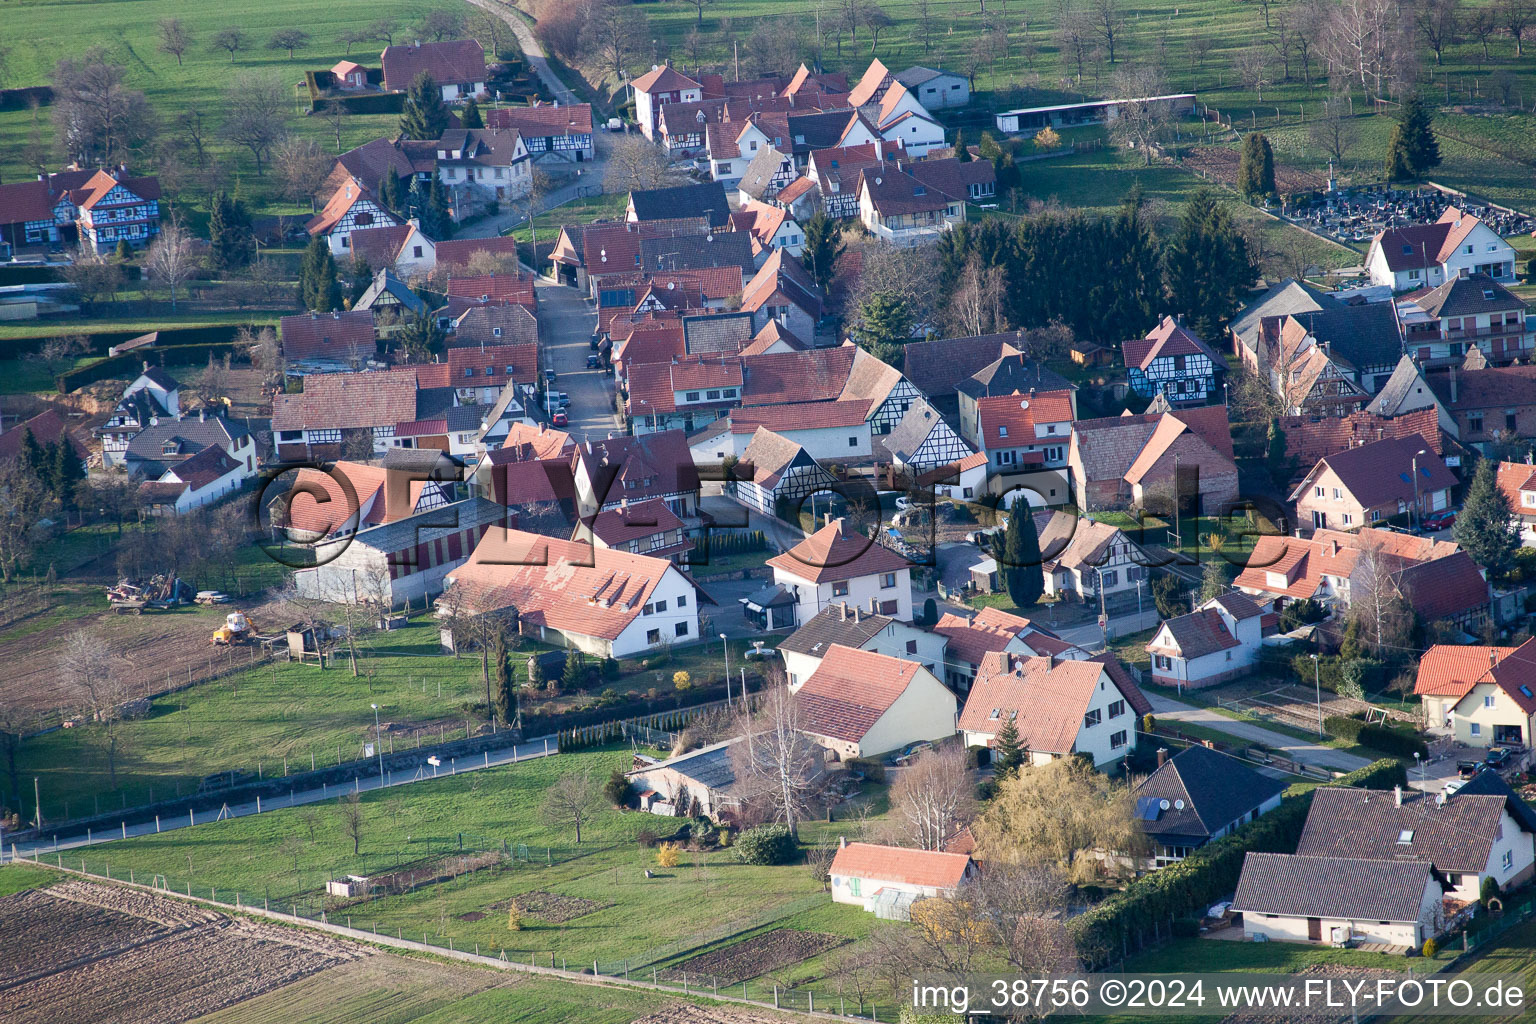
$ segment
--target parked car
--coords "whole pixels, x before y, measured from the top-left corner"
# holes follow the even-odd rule
[[[1475,760],[1458,760],[1457,765],[1457,770],[1459,778],[1464,779],[1469,779],[1477,775],[1481,767],[1481,763]]]
[[[966,541],[979,547],[986,548],[991,544],[991,538],[1002,533],[1006,530],[1006,520],[1000,525],[968,532],[965,536]]]
[[[1484,760],[1484,766],[1498,771],[1511,762],[1511,752],[1508,748],[1494,747],[1489,750]]]
[[[553,426],[558,427],[564,427],[568,425],[569,420],[566,412],[562,410],[554,413],[551,421]]]
[[[544,374],[546,383],[553,383],[557,381],[558,376],[555,370],[551,369],[545,369]]]
[[[1460,778],[1447,782],[1443,791],[1446,796],[1452,795],[1468,784],[1467,780]]]
[[[1424,532],[1436,532],[1453,527],[1459,514],[1457,510],[1448,509],[1433,513],[1425,517],[1422,522],[1422,528]]]
[[[601,364],[600,356],[594,354],[586,356],[586,368],[590,369],[599,368]]]
[[[601,341],[601,335],[594,333],[589,340],[589,345],[592,351],[596,352],[599,348]]]

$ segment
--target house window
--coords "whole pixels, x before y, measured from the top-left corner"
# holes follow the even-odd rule
[[[1381,514],[1379,510],[1374,509],[1370,511],[1369,516],[1370,521],[1374,523],[1380,520]]]
[[[1495,707],[1495,697],[1491,695],[1485,695],[1483,701],[1483,706],[1486,708],[1491,708]]]
[[[723,396],[728,399],[733,399],[737,397],[737,390],[734,388],[724,389]]]
[[[998,428],[999,437],[1008,437],[1008,429],[1006,425],[1000,425]]]
[[[851,877],[848,881],[850,895],[857,897],[861,897],[861,879],[857,877]]]
[[[687,636],[689,632],[689,627],[687,621],[681,621],[675,624],[675,635],[679,637]]]
[[[1334,500],[1341,500],[1342,496],[1341,488],[1336,487],[1332,489],[1332,496]]]
[[[1186,368],[1186,357],[1181,355],[1176,355],[1173,359],[1175,372],[1183,373]]]
[[[493,327],[492,330],[493,337],[497,337],[498,338],[502,337],[502,328],[498,327]]]
[[[464,376],[467,378],[472,378],[474,375],[474,370],[470,367],[466,367],[464,371]]]
[[[1325,488],[1321,486],[1317,486],[1315,489],[1315,496],[1320,498],[1325,497]]]
[[[1506,850],[1502,853],[1501,864],[1501,869],[1508,870],[1512,868],[1513,860],[1512,851]]]
[[[1108,717],[1113,718],[1118,717],[1125,713],[1126,707],[1124,700],[1118,700],[1111,703],[1108,708]]]
[[[1093,727],[1101,723],[1102,711],[1098,709],[1088,710],[1084,716],[1084,727]]]
[[[849,592],[849,585],[848,581],[835,581],[832,585],[832,592],[834,597],[847,596]]]
[[[679,595],[676,599],[676,607],[680,609],[687,606],[687,595]]]
[[[1345,512],[1342,517],[1344,525],[1348,526],[1353,524],[1353,515]]]
[[[654,604],[647,604],[643,606],[642,613],[643,616],[647,616],[654,613]],[[637,541],[631,543],[638,545]]]
[[[1517,429],[1517,423],[1516,414],[1511,410],[1506,410],[1505,417],[1505,430],[1512,432]]]
[[[718,389],[715,389],[707,391],[706,396],[707,400],[712,401],[717,401],[720,397],[720,392]]]
[[[649,646],[661,643],[661,634],[659,629],[647,630],[646,637],[646,642]]]
[[[1473,721],[1470,725],[1470,736],[1477,737],[1481,735],[1481,724]]]
[[[1107,570],[1100,573],[1102,585],[1107,588],[1116,586],[1118,583],[1118,570]]]
[[[423,250],[421,246],[413,246],[413,258],[421,258],[423,254]]]
[[[857,436],[850,436],[848,439],[848,446],[851,448],[857,447],[858,443],[858,439]]]
[[[1468,428],[1470,432],[1477,433],[1481,433],[1484,428],[1483,415],[1480,413],[1469,415],[1468,420]]]
[[[1110,740],[1111,749],[1118,749],[1127,745],[1127,732],[1122,730],[1112,734]]]
[[[886,573],[881,575],[880,580],[880,585],[882,589],[888,589],[896,586],[896,573]]]
[[[654,603],[656,613],[661,613],[667,610],[667,600],[660,600]]]
[[[906,652],[908,655],[917,653],[917,640],[910,640],[906,642]]]

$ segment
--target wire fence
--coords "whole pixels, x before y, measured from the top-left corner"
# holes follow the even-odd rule
[[[432,952],[504,969],[532,972],[578,980],[597,977],[614,984],[701,996],[761,1007],[890,1022],[899,1021],[900,1007],[895,1001],[877,1002],[867,970],[836,978],[821,986],[800,986],[770,973],[743,980],[689,969],[687,960],[664,970],[656,957],[669,958],[732,938],[824,903],[829,897],[819,894],[803,897],[649,951],[640,959],[576,961],[555,951],[513,951],[434,933],[431,929],[381,921],[378,909],[367,902],[326,904],[303,898],[280,899],[269,895],[197,884],[181,876],[153,873],[112,865],[108,857],[60,855],[33,857],[33,862],[93,880],[122,883],[239,913],[247,913],[310,925],[350,938],[403,948]],[[540,867],[538,852],[557,863],[562,850],[528,847],[527,866]],[[517,862],[510,854],[496,863],[501,870],[515,871]],[[502,850],[518,850],[520,845],[503,839]],[[461,836],[434,839],[457,846]]]

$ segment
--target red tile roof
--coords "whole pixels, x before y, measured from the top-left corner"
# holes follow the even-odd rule
[[[1156,358],[1183,355],[1204,354],[1219,366],[1222,361],[1206,344],[1185,328],[1173,316],[1165,316],[1159,324],[1142,339],[1128,340],[1121,345],[1126,365],[1146,369]]]
[[[602,511],[593,520],[591,525],[592,533],[609,546],[615,547],[627,544],[630,540],[640,540],[660,533],[682,530],[684,525],[659,497],[629,504],[621,508]]]
[[[1065,391],[1046,391],[1025,395],[1016,391],[1011,395],[982,397],[977,400],[977,415],[982,428],[984,448],[989,449],[1016,447],[1057,439],[1064,445],[1070,442],[1070,428],[1058,428],[1058,434],[1037,437],[1036,427],[1052,423],[1069,423],[1073,420],[1071,392]]]
[[[1454,487],[1458,481],[1425,439],[1420,434],[1407,437],[1386,439],[1346,450],[1322,459],[1292,496],[1293,501],[1310,485],[1309,481],[1325,467],[1331,469],[1344,488],[1362,507],[1369,508],[1396,501],[1412,501],[1416,492],[1415,483],[1412,476],[1415,453],[1424,449],[1428,453],[1417,458],[1418,471],[1417,492],[1422,495],[1437,490]]]
[[[341,429],[388,426],[416,419],[417,367],[396,370],[307,375],[303,380],[304,391],[297,394],[280,394],[273,398],[272,427],[274,431],[307,429]]]
[[[375,355],[375,329],[372,313],[366,309],[319,314],[312,313],[280,318],[280,334],[284,356],[291,360],[320,358],[342,360],[353,358],[368,359]]]
[[[614,640],[639,616],[662,577],[675,570],[667,560],[492,526],[481,539],[467,563],[451,574],[454,584],[448,593],[461,592],[470,608],[479,612],[516,607],[521,621],[532,626],[546,626],[572,634]]]
[[[1463,550],[1446,557],[1405,566],[1397,576],[1397,586],[1422,621],[1430,622],[1462,616],[1488,606],[1491,600],[1490,587],[1476,562]]]
[[[1422,269],[1441,263],[1451,255],[1459,244],[1482,221],[1454,207],[1448,207],[1434,224],[1418,224],[1389,229],[1378,234],[1372,244],[1379,245],[1389,269],[1395,272],[1411,269]]]
[[[376,202],[369,188],[349,175],[335,191],[322,209],[306,225],[306,229],[311,236],[327,234],[341,223],[353,206],[365,200]],[[396,223],[388,213],[380,213],[382,219],[375,224],[371,221],[369,226],[381,226]],[[380,203],[379,210],[384,211]]]
[[[444,240],[435,243],[437,265],[446,267],[467,266],[475,254],[486,253],[497,256],[517,257],[517,240],[510,236],[489,238]]]
[[[31,430],[34,438],[39,444],[44,446],[55,443],[61,438],[68,438],[77,455],[83,460],[89,456],[89,449],[70,434],[68,420],[58,409],[51,407],[41,413],[0,433],[0,460],[11,459],[20,453],[21,444],[27,430]]]
[[[995,652],[984,657],[961,714],[958,727],[965,732],[995,735],[1012,715],[1023,746],[1030,750],[1058,755],[1070,753],[1083,726],[1083,719],[1100,679],[1107,676],[1107,666],[1097,661],[1056,661],[1047,657],[1019,657]]]
[[[299,469],[293,486],[283,499],[286,515],[282,522],[288,527],[321,536],[328,536],[345,528],[351,530],[379,524],[408,516],[412,509],[397,506],[409,504],[408,488],[400,488],[396,496],[397,504],[394,515],[390,517],[384,492],[388,473],[384,468],[355,462],[337,461],[328,472],[314,469]]]
[[[910,569],[911,563],[898,553],[863,536],[841,518],[830,523],[788,550],[768,560],[766,564],[797,578],[818,583]]]
[[[651,93],[701,89],[700,83],[680,73],[669,64],[660,66],[633,80],[632,86],[635,91]]]
[[[104,170],[99,170],[83,185],[71,191],[71,199],[81,210],[90,210],[103,200],[118,184],[141,200],[157,200],[161,198],[161,190],[157,176],[116,178]]]
[[[1434,645],[1419,659],[1414,691],[1418,695],[1449,696],[1460,699],[1488,674],[1491,666],[1515,651],[1514,647],[1446,645]]]
[[[860,741],[905,692],[922,667],[916,662],[835,644],[827,650],[815,671],[795,694],[803,731],[820,736],[855,742]]]
[[[506,300],[532,309],[535,305],[535,289],[532,277],[523,277],[520,273],[515,275],[509,274],[496,274],[472,277],[449,277],[446,294],[485,301],[492,300]]]
[[[856,399],[813,403],[802,403],[774,406],[759,406],[734,410],[729,414],[730,428],[733,433],[753,433],[760,425],[781,433],[807,429],[854,427],[864,424],[869,406],[866,401]]]
[[[743,397],[743,405],[773,405],[797,402],[832,400],[842,395],[853,366],[855,346],[846,345],[833,348],[785,353],[770,353],[742,360],[746,376]]]
[[[480,43],[472,38],[438,42],[419,42],[385,47],[381,57],[384,86],[387,91],[395,92],[407,90],[418,74],[426,71],[438,85],[485,83],[487,77],[484,51]]]
[[[940,889],[956,889],[964,880],[973,863],[966,852],[939,852],[854,842],[838,850],[828,870],[830,875],[889,882],[911,886]]]
[[[541,104],[530,107],[500,107],[485,112],[484,119],[487,127],[519,130],[526,137],[549,137],[567,135],[589,135],[593,133],[592,110],[590,103],[578,103],[561,106],[554,104]]]
[[[1536,492],[1536,466],[1527,463],[1501,462],[1497,465],[1496,476],[1497,486],[1503,491],[1516,515],[1525,514],[1530,516],[1532,507],[1524,504],[1521,492]]]
[[[877,59],[873,59],[863,75],[849,93],[848,102],[851,107],[860,107],[880,99],[895,79],[886,66]]]
[[[742,366],[739,358],[728,356],[711,357],[691,356],[679,359],[671,365],[672,387],[674,391],[732,387],[740,387],[742,383]]]

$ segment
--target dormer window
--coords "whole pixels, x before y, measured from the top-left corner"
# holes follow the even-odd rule
[[[490,377],[494,375],[494,366],[485,366],[485,376]]]
[[[925,186],[920,184],[914,185],[913,192],[913,196],[922,196],[926,195],[926,190]]]
[[[472,367],[466,367],[464,371],[464,376],[467,378],[472,378],[474,374],[474,371]]]
[[[502,337],[502,328],[498,327],[494,327],[492,330],[492,336],[498,338]]]
[[[163,442],[161,450],[163,455],[173,455],[178,453],[179,449],[179,443],[174,440]]]
[[[1485,300],[1493,300],[1495,296],[1494,290],[1485,288],[1482,293]]]
[[[999,435],[1001,437],[1008,437],[1008,429],[1006,425],[1000,425],[998,429]]]
[[[1412,254],[1413,250],[1411,245],[1406,244],[1402,246],[1403,254],[1408,255]]]

